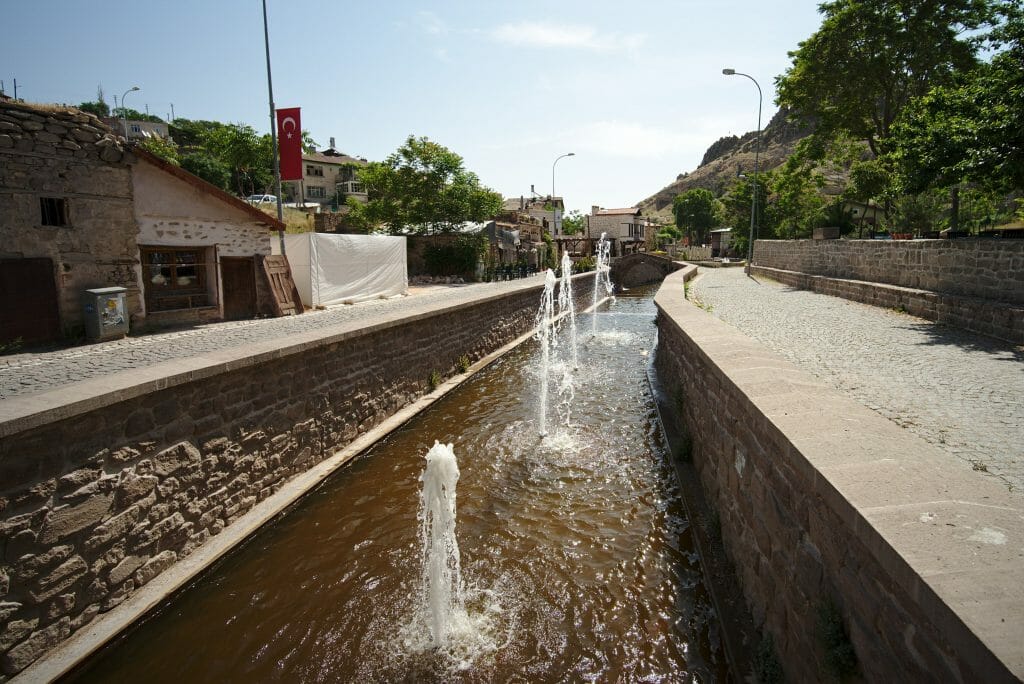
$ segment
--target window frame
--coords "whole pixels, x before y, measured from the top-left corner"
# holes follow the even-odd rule
[[[162,312],[211,306],[208,282],[208,272],[210,265],[210,249],[206,247],[145,245],[140,247],[140,258],[143,275],[143,286],[147,312]],[[166,255],[159,261],[152,260],[159,255]],[[189,282],[181,283],[182,278],[190,278]]]
[[[40,196],[40,225],[51,227],[66,227],[70,224],[68,208],[68,203],[66,198]]]

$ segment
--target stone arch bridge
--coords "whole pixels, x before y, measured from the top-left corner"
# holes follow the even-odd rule
[[[613,261],[610,273],[612,281],[618,286],[629,288],[662,281],[669,274],[682,268],[682,264],[674,261],[668,257],[641,252],[637,252],[619,258]]]

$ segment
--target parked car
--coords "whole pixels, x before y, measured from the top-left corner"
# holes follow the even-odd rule
[[[247,201],[252,204],[271,203],[276,204],[277,200],[276,196],[267,194],[256,194],[248,196]]]

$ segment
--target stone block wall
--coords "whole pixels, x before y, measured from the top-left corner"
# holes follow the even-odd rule
[[[830,277],[891,284],[899,286],[1015,304],[1024,304],[1024,240],[1008,239],[957,239],[953,240],[786,240],[756,240],[754,250],[754,264],[764,267]]]
[[[901,310],[911,315],[1024,345],[1024,304],[1016,305],[1002,302],[871,282],[827,277],[754,265],[752,272],[791,286],[881,307]]]
[[[135,273],[137,261],[136,226],[133,218],[130,163],[132,158],[119,139],[90,114],[58,107],[44,107],[4,101],[0,106],[0,256],[19,258],[50,258],[54,264],[59,316],[65,332],[82,324],[81,295],[85,289],[118,285],[128,288],[127,306],[130,312],[138,311],[141,299]],[[43,226],[39,198],[63,199],[67,207],[67,226]]]
[[[17,673],[103,612],[109,610],[279,489],[292,476],[304,472],[428,391],[431,372],[452,376],[461,355],[476,361],[532,328],[540,290],[539,286],[455,307],[309,341],[284,343],[271,352],[222,364],[202,373],[188,373],[176,381],[158,380],[122,396],[104,398],[94,409],[56,409],[50,415],[0,427],[0,681]]]
[[[847,633],[863,681],[1017,681],[992,652],[990,644],[1015,639],[1014,599],[1009,597],[1004,621],[990,605],[991,622],[979,621],[977,587],[1011,597],[1022,573],[1014,553],[960,539],[934,542],[922,556],[925,534],[954,534],[952,527],[925,528],[918,516],[930,516],[947,503],[955,510],[947,517],[962,526],[978,509],[973,502],[947,502],[950,496],[976,500],[981,507],[1007,506],[1006,526],[1020,510],[1003,490],[963,483],[924,445],[903,434],[897,426],[837,395],[729,326],[683,300],[683,273],[671,275],[658,293],[658,345],[655,363],[659,381],[687,434],[688,448],[707,498],[718,509],[721,539],[734,566],[755,623],[774,640],[774,650],[789,682],[833,681],[823,643],[822,611],[831,604],[838,608],[833,626]],[[904,546],[892,541],[901,534],[907,535]],[[935,587],[951,578],[957,586]],[[916,524],[922,536],[906,534]],[[931,562],[926,572],[916,565]]]

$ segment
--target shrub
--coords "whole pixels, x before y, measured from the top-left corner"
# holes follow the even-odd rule
[[[459,235],[454,241],[444,244],[430,244],[424,250],[424,259],[427,272],[434,276],[472,276],[475,271],[479,259],[486,247],[486,236],[479,234],[475,235]]]

